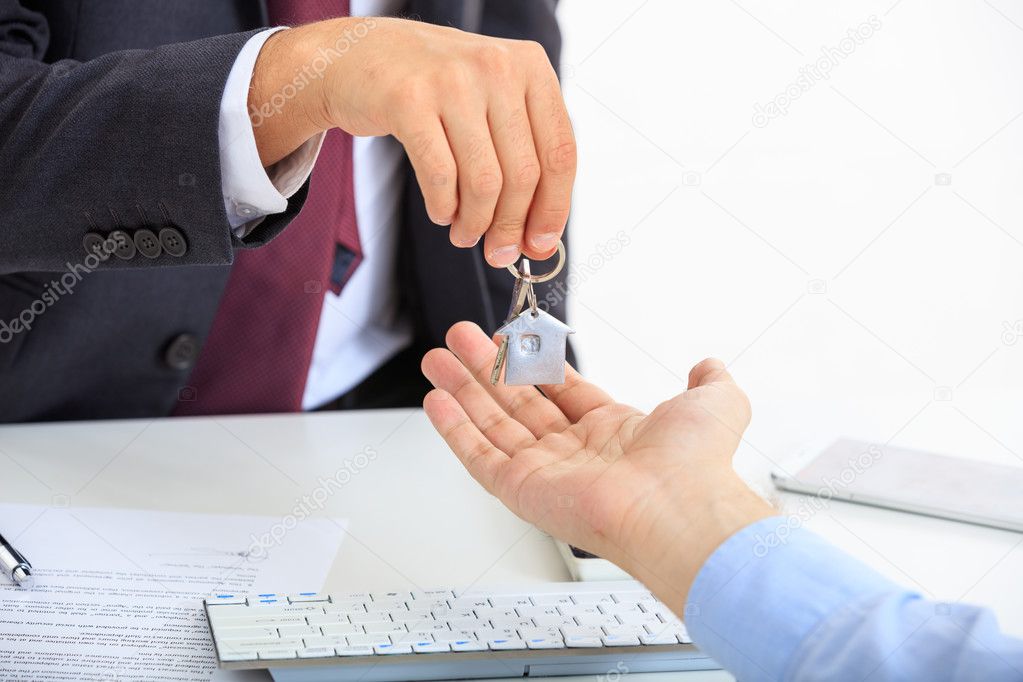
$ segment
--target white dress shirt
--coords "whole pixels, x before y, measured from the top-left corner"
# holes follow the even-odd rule
[[[353,149],[355,209],[364,259],[339,295],[326,292],[302,404],[304,409],[313,409],[349,391],[412,341],[411,322],[399,314],[396,264],[399,228],[399,206],[404,182],[401,146],[393,137],[356,138]],[[267,38],[280,28],[266,30],[252,37],[238,55],[227,80],[222,98],[219,125],[219,138],[223,196],[230,223],[239,235],[247,232],[264,216],[285,211],[288,199],[300,188],[312,171],[323,137],[317,136],[269,169],[264,169],[260,161],[247,108],[248,90],[256,59]],[[402,6],[401,0],[351,0],[352,16],[380,16],[392,14]]]

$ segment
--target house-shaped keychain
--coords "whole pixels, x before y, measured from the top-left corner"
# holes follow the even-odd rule
[[[495,331],[497,335],[506,336],[508,341],[504,384],[509,385],[540,385],[564,383],[567,338],[568,334],[574,333],[570,327],[551,315],[538,309],[534,310],[528,308]]]

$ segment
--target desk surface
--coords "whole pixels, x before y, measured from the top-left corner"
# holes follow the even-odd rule
[[[395,410],[352,413],[24,425],[0,427],[0,494],[4,501],[75,506],[119,506],[182,511],[287,515],[304,496],[327,496],[320,513],[350,520],[349,533],[329,574],[327,589],[340,590],[564,580],[569,578],[549,537],[515,518],[468,477],[418,410]],[[1018,576],[1023,574],[1023,535],[835,502],[806,524],[890,576],[939,599],[972,601],[994,607],[1006,630],[1023,635],[1023,591],[1018,590]],[[771,459],[781,456],[791,434],[768,436],[791,419],[792,404],[761,411],[763,428],[752,430],[737,460],[740,470],[755,482],[765,482]],[[687,681],[732,679],[721,671],[683,674]],[[344,484],[325,486],[323,480],[334,476]],[[782,497],[794,505],[799,496]]]

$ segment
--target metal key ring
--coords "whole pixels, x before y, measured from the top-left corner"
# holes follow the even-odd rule
[[[552,271],[541,275],[528,275],[522,276],[514,264],[506,267],[515,277],[531,284],[543,283],[552,279],[558,275],[564,267],[566,259],[566,253],[564,243],[559,239],[557,250],[558,262]]]

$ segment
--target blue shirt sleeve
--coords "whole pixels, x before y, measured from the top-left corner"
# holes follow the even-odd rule
[[[695,643],[741,680],[923,679],[930,680],[1023,680],[1023,641],[1002,634],[991,611],[961,604],[930,601],[904,589],[805,529],[793,529],[788,518],[774,517],[750,525],[726,540],[708,559],[694,581],[684,613],[686,625]]]

